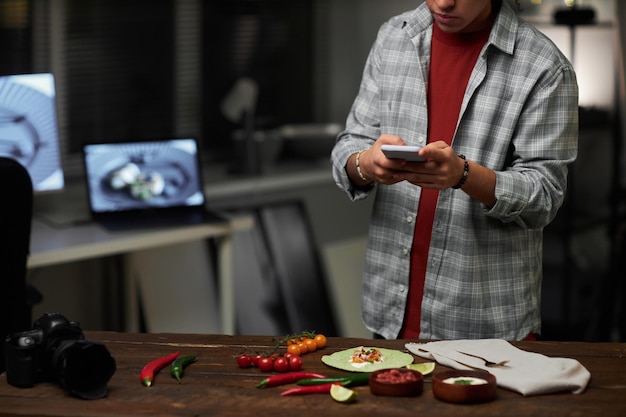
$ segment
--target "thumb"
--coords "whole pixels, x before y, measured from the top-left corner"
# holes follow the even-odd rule
[[[420,150],[420,155],[425,156],[429,160],[437,162],[441,162],[445,161],[448,156],[446,150],[451,149],[449,145],[443,141],[437,141],[428,144]]]

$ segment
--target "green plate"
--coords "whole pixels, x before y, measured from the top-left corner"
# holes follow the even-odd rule
[[[407,353],[396,350],[381,348],[374,348],[380,351],[384,358],[383,362],[367,364],[360,367],[353,366],[350,361],[353,353],[362,348],[360,346],[349,349],[339,351],[329,355],[325,355],[321,357],[322,362],[329,366],[347,371],[360,372],[372,372],[380,369],[399,368],[412,363],[414,359],[412,355]],[[373,349],[373,347],[363,347],[366,349]]]

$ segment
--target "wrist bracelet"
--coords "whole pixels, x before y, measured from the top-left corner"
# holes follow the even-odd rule
[[[360,168],[360,158],[361,154],[366,150],[362,150],[358,152],[356,156],[356,163],[355,161],[356,169],[357,173],[361,180],[365,182],[370,182],[370,180],[365,177],[362,172]]]
[[[463,174],[458,184],[452,187],[454,189],[459,189],[463,186],[467,179],[469,172],[469,162],[467,161],[465,156],[459,153],[458,157],[464,160],[464,169]]]

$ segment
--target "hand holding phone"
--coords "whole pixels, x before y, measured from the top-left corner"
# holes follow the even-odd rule
[[[421,146],[396,145],[382,144],[381,149],[387,158],[394,159],[403,159],[407,161],[414,162],[422,162],[426,161],[426,158],[419,155],[418,152],[421,148]]]

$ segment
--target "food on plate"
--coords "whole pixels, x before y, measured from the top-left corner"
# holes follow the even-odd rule
[[[399,368],[413,363],[414,358],[411,354],[397,350],[364,346],[360,346],[332,353],[321,357],[322,362],[329,366],[339,369],[355,372],[372,372],[380,369]],[[361,362],[353,363],[353,356],[358,357]]]
[[[355,367],[362,367],[368,364],[375,364],[383,362],[386,359],[379,349],[375,348],[366,348],[362,346],[354,351],[349,360],[350,364]]]

